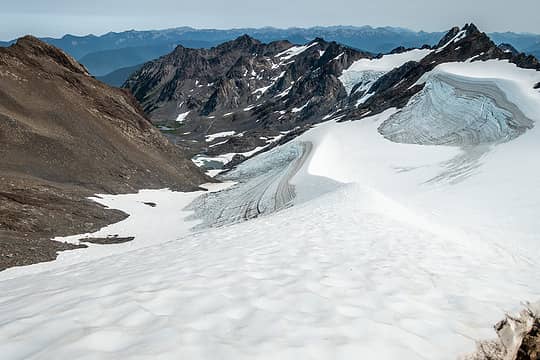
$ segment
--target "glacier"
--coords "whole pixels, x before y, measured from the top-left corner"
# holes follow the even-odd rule
[[[510,141],[523,133],[534,125],[533,121],[525,116],[517,106],[509,101],[504,93],[493,83],[485,80],[480,81],[441,72],[435,72],[426,76],[424,89],[411,98],[406,107],[383,123],[379,129],[380,133],[390,140],[409,144],[466,146]]]

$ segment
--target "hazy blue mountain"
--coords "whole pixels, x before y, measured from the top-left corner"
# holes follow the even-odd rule
[[[344,26],[297,28],[280,29],[271,27],[259,28],[247,28],[223,30],[213,29],[195,29],[188,27],[182,27],[163,30],[112,32],[99,36],[92,35],[82,36],[66,35],[59,39],[51,38],[41,39],[62,49],[86,65],[94,75],[100,76],[156,58],[168,53],[177,45],[193,48],[209,48],[218,44],[235,39],[242,35],[247,34],[263,42],[269,42],[277,40],[288,40],[294,43],[306,43],[318,37],[337,42],[354,48],[373,53],[386,53],[399,46],[410,47],[419,47],[425,44],[435,45],[444,34],[443,32],[418,32],[396,27]],[[518,50],[540,56],[540,35],[506,32],[489,34],[496,44],[509,43]],[[0,42],[0,46],[7,46],[8,42]]]
[[[97,76],[96,78],[101,81],[109,85],[116,87],[121,87],[125,81],[129,78],[129,76],[140,69],[144,64],[141,63],[134,66],[127,67],[118,69],[106,75],[102,76]]]
[[[190,48],[207,48],[217,44],[211,42],[187,40],[181,40],[171,43],[162,43],[154,45],[127,47],[99,51],[90,53],[79,59],[80,62],[85,65],[90,72],[96,76],[103,76],[121,68],[129,67],[146,62],[150,60],[155,59],[172,51],[178,44]]]
[[[531,54],[540,59],[540,35],[536,34],[522,33],[518,33],[507,32],[503,33],[491,33],[490,36],[496,44],[505,43],[510,44],[520,51],[529,54]]]
[[[196,29],[185,27],[164,30],[112,32],[100,36],[90,35],[84,36],[66,35],[59,39],[51,38],[41,38],[45,41],[64,50],[79,60],[88,54],[100,51],[132,47],[153,46],[175,43],[188,47],[202,48],[211,46],[234,39],[242,35],[247,34],[264,42],[285,39],[295,43],[304,43],[320,37],[372,52],[387,52],[398,46],[402,45],[407,47],[420,46],[424,44],[434,44],[444,34],[440,32],[435,33],[417,32],[406,29],[390,27],[375,28],[368,26],[359,27],[349,26],[335,26],[331,27],[296,28],[282,29],[268,27],[264,28],[246,28],[225,30],[209,29]]]
[[[163,44],[177,43],[180,39],[179,36],[191,28],[177,28],[175,29],[149,31],[137,31],[133,30],[116,33],[117,32],[110,32],[101,36],[89,35],[84,36],[66,35],[59,39],[49,38],[42,38],[42,40],[47,42],[62,49],[78,59],[80,59],[84,56],[91,53],[106,50],[125,48],[131,47],[152,46]]]
[[[287,40],[294,43],[306,43],[318,37],[331,41],[335,41],[352,47],[375,53],[390,51],[398,46],[417,47],[427,44],[435,44],[443,34],[442,32],[431,33],[423,32],[415,32],[407,29],[390,27],[375,28],[368,26],[359,27],[349,26],[335,26],[331,27],[295,28],[281,29],[269,27],[256,29],[248,28],[225,30],[219,30],[209,29],[184,31],[181,36],[182,39],[213,41],[219,43],[232,40],[242,35],[247,34],[263,42],[269,42],[277,40]]]
[[[155,46],[150,46],[132,47],[109,50],[105,50],[92,53],[86,55],[78,60],[95,76],[103,76],[121,68],[130,67],[152,60],[172,51],[176,46],[176,44],[163,44]]]
[[[538,59],[540,59],[540,45],[538,48],[530,50],[529,53],[533,55]]]
[[[537,43],[527,49],[525,52],[529,53],[533,55],[538,59],[540,59],[540,42]]]
[[[492,40],[497,44],[506,43],[510,44],[520,51],[526,52],[530,49],[535,46],[540,46],[540,35],[536,34],[522,33],[518,33],[507,32],[503,33],[490,33],[489,35]]]

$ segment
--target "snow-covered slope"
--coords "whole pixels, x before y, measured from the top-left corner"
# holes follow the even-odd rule
[[[252,169],[273,168],[291,172],[278,158],[296,162],[294,174],[285,188],[295,193],[294,206],[249,221],[178,236],[175,240],[95,260],[64,265],[54,263],[35,268],[9,270],[0,274],[0,353],[10,359],[88,358],[291,359],[453,359],[474,349],[475,340],[493,337],[492,325],[507,311],[517,310],[522,302],[540,297],[540,239],[537,216],[540,212],[540,175],[535,154],[540,154],[540,130],[536,126],[507,142],[466,147],[407,144],[390,141],[378,132],[382,124],[400,117],[399,109],[390,109],[378,115],[347,123],[326,122],[296,138],[294,142],[248,160],[236,170],[247,174]],[[439,70],[468,84],[489,83],[533,122],[540,120],[540,92],[529,85],[539,81],[535,72],[523,72],[505,62],[469,64],[447,64]],[[259,187],[256,176],[221,195],[223,204],[256,187],[282,189],[262,171]],[[155,228],[140,233],[141,239],[159,236],[179,226],[178,222],[157,224],[140,217],[141,225]],[[310,143],[311,152],[293,151]],[[479,155],[467,163],[474,151]]]
[[[360,90],[368,91],[371,86],[382,76],[393,69],[401,66],[409,61],[419,61],[432,52],[434,50],[428,49],[414,49],[400,53],[384,55],[379,58],[369,59],[360,59],[353,63],[350,67],[343,71],[339,78],[349,95],[355,86]]]

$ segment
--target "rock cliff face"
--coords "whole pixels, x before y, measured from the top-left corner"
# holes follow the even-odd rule
[[[109,211],[85,200],[86,196],[99,192],[129,192],[144,188],[161,188],[168,187],[191,191],[207,179],[186,157],[182,150],[170,143],[147,119],[136,100],[127,91],[111,88],[89,76],[85,68],[63,52],[32,37],[24,37],[11,47],[0,50],[0,269],[7,264],[19,264],[55,257],[55,251],[49,247],[53,242],[39,240],[62,234],[85,232],[122,218],[123,214]]]

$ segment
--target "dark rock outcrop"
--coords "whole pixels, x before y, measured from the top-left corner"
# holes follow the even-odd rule
[[[473,354],[466,356],[463,360],[536,360],[540,359],[540,303],[528,304],[526,308],[517,316],[513,316],[507,315],[505,319],[496,324],[494,328],[498,336],[498,340],[484,341],[480,341],[477,345],[477,351]]]

